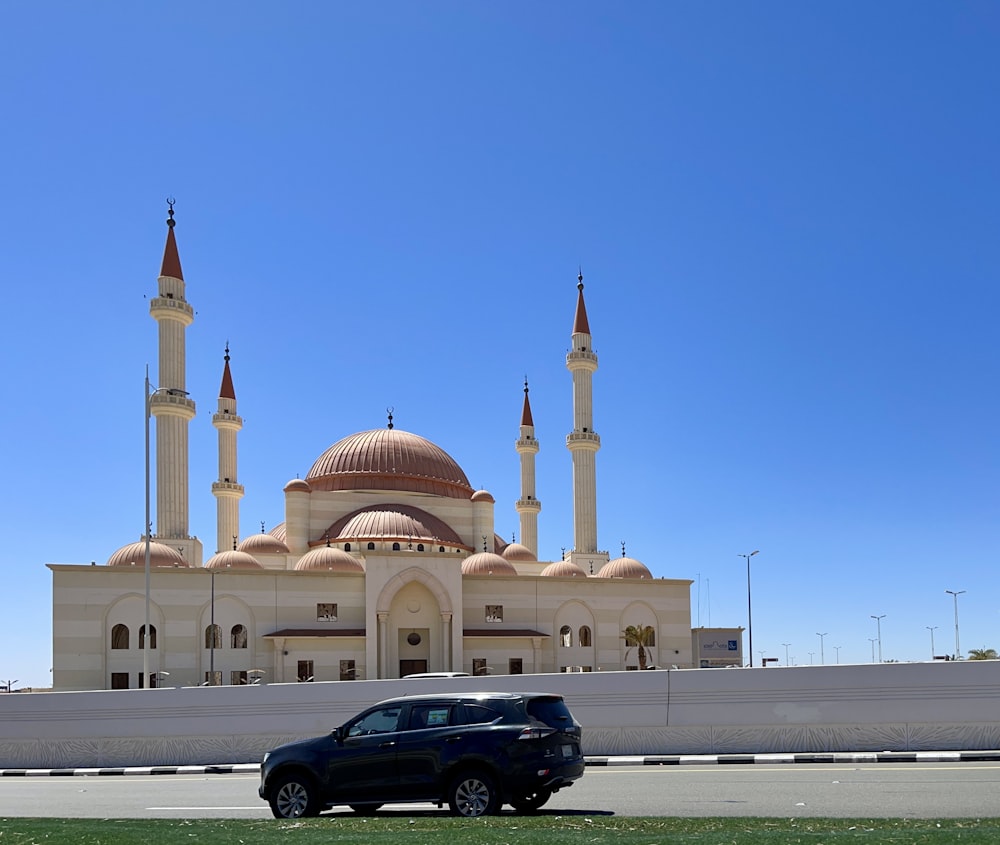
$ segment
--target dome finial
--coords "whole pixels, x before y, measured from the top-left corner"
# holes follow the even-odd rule
[[[229,351],[230,353],[228,338],[225,344],[224,358],[225,362],[229,362],[230,358]]]
[[[232,547],[235,552],[237,550],[238,536],[236,535],[232,535]]]
[[[486,535],[482,535],[483,545],[483,552],[485,553],[487,550],[487,539]]]
[[[578,290],[582,291],[584,287],[583,283],[582,264],[579,269],[578,276]]]
[[[623,558],[626,557],[625,549],[626,547],[625,540],[621,541],[622,555]]]
[[[261,533],[264,534],[265,532],[265,521],[262,520],[260,523],[261,529]]]
[[[393,407],[389,406],[391,407],[386,408],[388,417],[388,429],[391,430],[393,429]]]
[[[168,197],[166,201],[167,201],[168,205],[168,218],[167,223],[168,227],[172,228],[175,226],[174,213],[174,205],[176,201],[173,197]]]

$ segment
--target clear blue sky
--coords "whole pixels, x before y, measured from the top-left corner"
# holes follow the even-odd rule
[[[513,448],[527,374],[537,429],[541,556],[550,559],[572,544],[571,462],[563,440],[572,426],[570,377],[564,366],[581,264],[599,369],[594,380],[600,546],[618,556],[621,541],[658,576],[693,579],[693,624],[747,624],[746,552],[761,549],[753,561],[753,650],[801,664],[820,663],[820,632],[830,661],[869,662],[879,614],[885,659],[928,659],[933,626],[937,653],[954,652],[953,589],[960,596],[961,648],[999,647],[1000,443],[997,390],[1000,253],[1000,6],[992,2],[899,2],[660,3],[17,3],[6,6],[0,42],[0,223],[7,317],[1,337],[5,402],[0,566],[8,584],[0,626],[0,678],[42,687],[50,682],[51,578],[45,562],[99,563],[143,532],[143,367],[156,365],[156,323],[147,315],[165,239],[166,196],[176,196],[177,237],[195,323],[188,333],[188,386],[200,412],[191,427],[191,529],[214,552],[216,435],[212,425],[227,340],[244,428],[239,447],[243,535],[283,520],[283,486],[343,435],[384,425],[388,405],[398,426],[436,442],[497,499],[497,532],[517,532],[518,460]]]

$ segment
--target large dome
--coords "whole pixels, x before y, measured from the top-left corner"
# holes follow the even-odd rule
[[[417,435],[397,429],[386,428],[358,433],[340,440],[323,453],[315,462],[306,477],[311,490],[375,490],[421,492],[454,498],[469,499],[474,492],[461,468],[448,454],[431,442]]]

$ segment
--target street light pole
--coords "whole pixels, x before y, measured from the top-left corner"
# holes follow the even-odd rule
[[[932,661],[935,656],[935,652],[934,631],[939,626],[924,626],[930,631],[931,651]]]
[[[753,665],[752,619],[751,586],[751,575],[750,558],[759,553],[759,549],[747,554],[740,553],[738,556],[745,557],[747,564],[747,592],[748,614],[748,647],[750,663],[750,669]]]
[[[871,644],[872,654],[872,663],[875,664],[875,644],[878,640],[875,638],[868,638]]]
[[[781,644],[783,645],[785,649],[786,661],[786,666],[790,665],[789,660],[789,654],[788,649],[791,644],[787,643],[786,643]]]
[[[821,665],[825,665],[824,639],[828,632],[821,633],[817,632],[817,636],[820,638],[821,648]]]
[[[834,647],[836,654],[836,662],[839,666],[839,651],[841,647],[842,646],[834,646]]]
[[[965,590],[955,591],[945,590],[946,593],[952,595],[954,600],[955,639],[955,659],[958,660],[962,659],[959,641],[959,625],[958,604],[957,602],[958,596],[966,592]]]
[[[145,377],[145,488],[144,563],[145,585],[145,622],[143,642],[143,686],[147,686],[149,675],[150,649],[150,593],[151,545],[150,484],[150,433],[151,399],[148,365],[147,363]]]
[[[880,615],[871,615],[870,618],[876,619],[877,627],[878,657],[878,661],[879,663],[883,662],[882,651],[882,647],[880,625],[881,618],[885,618],[886,614]]]

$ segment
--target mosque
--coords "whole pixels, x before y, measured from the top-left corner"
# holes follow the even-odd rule
[[[463,469],[438,444],[392,426],[346,435],[317,457],[306,477],[293,479],[284,486],[284,516],[273,530],[240,537],[240,501],[245,492],[237,476],[237,437],[242,428],[227,347],[213,426],[218,430],[219,479],[210,486],[217,503],[216,552],[204,560],[202,542],[189,531],[188,436],[197,408],[186,390],[185,336],[196,315],[186,296],[171,207],[157,293],[149,308],[158,326],[158,384],[164,386],[147,392],[148,412],[155,421],[156,533],[120,548],[102,565],[47,564],[53,575],[53,688],[71,690],[395,678],[415,673],[456,671],[479,675],[629,669],[659,665],[692,666],[690,579],[655,578],[641,561],[598,550],[595,463],[601,442],[593,423],[592,380],[597,367],[580,274],[567,365],[573,384],[572,429],[566,439],[573,466],[574,547],[556,561],[538,561],[537,526],[542,506],[535,489],[536,438],[526,383],[515,450],[520,463],[519,542],[504,542],[494,531],[495,498],[484,489],[473,490]],[[643,631],[641,645],[624,631]]]

